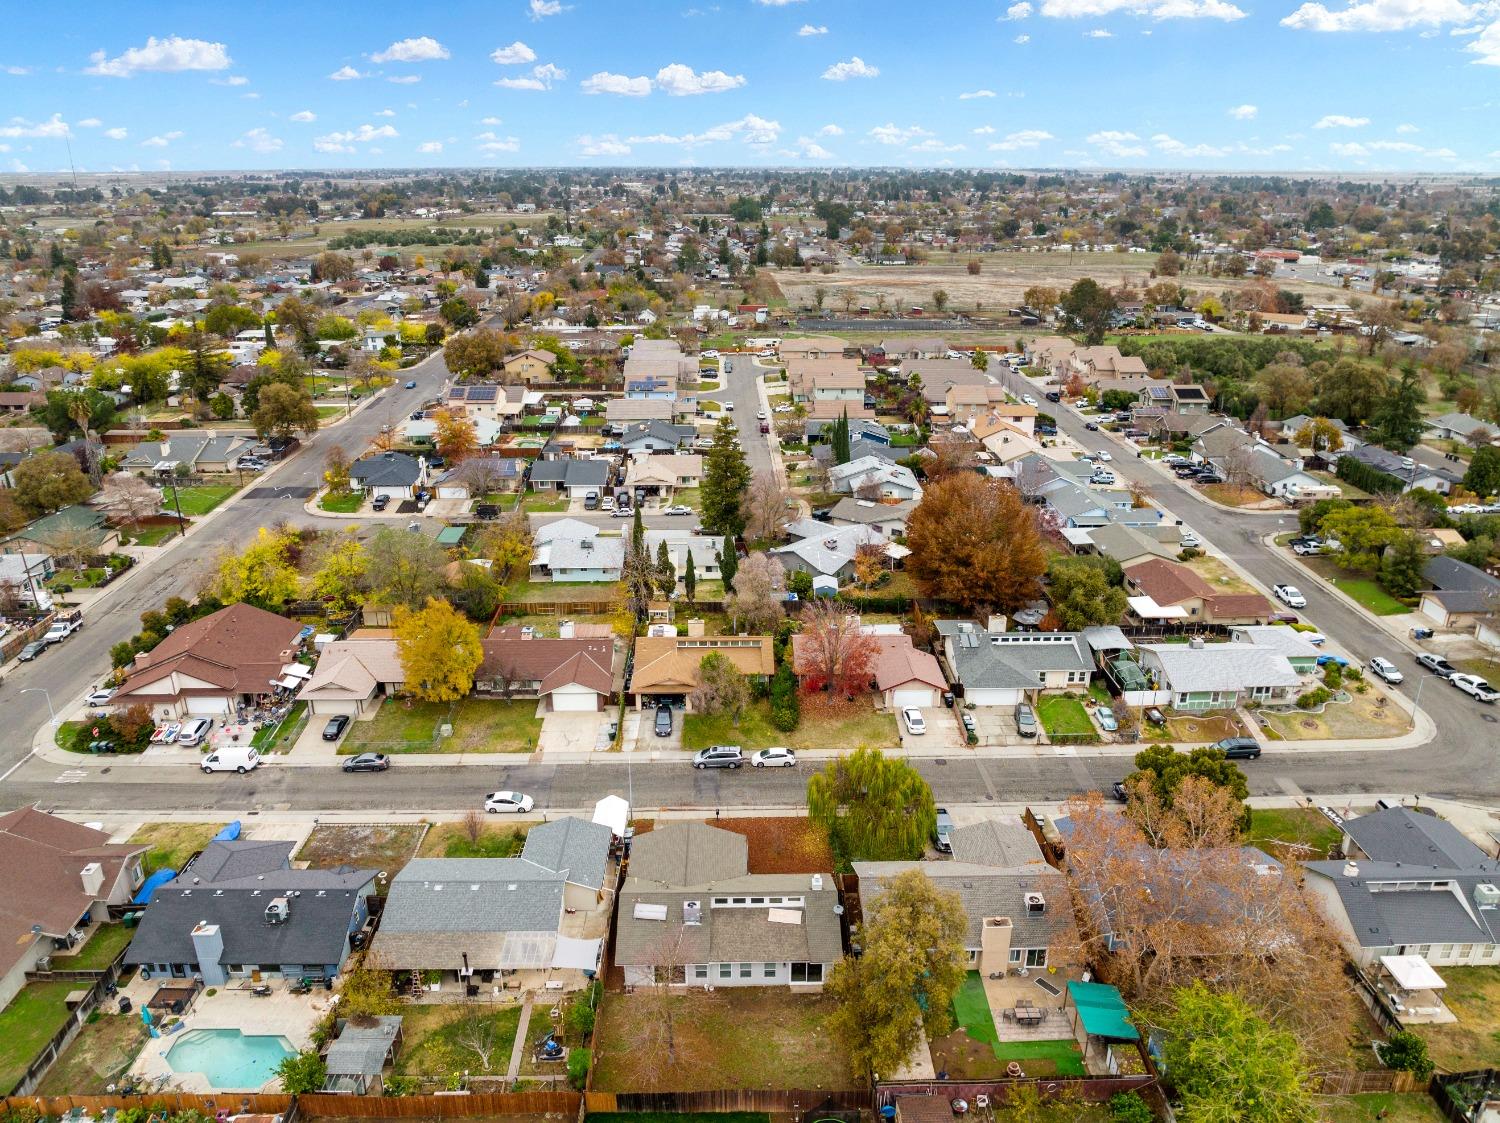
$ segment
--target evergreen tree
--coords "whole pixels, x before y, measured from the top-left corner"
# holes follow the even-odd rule
[[[738,555],[732,537],[725,536],[722,547],[719,562],[722,582],[726,593],[730,591],[738,565]]]
[[[1420,407],[1426,401],[1426,394],[1418,379],[1416,366],[1409,364],[1404,368],[1399,382],[1392,392],[1388,394],[1376,409],[1373,419],[1379,443],[1386,448],[1400,452],[1408,450],[1420,440],[1424,427],[1424,422]]]
[[[659,544],[655,566],[655,575],[657,584],[663,596],[670,596],[675,589],[676,583],[675,569],[672,562],[667,542],[664,538]]]
[[[173,260],[170,249],[162,239],[157,239],[151,246],[151,258],[152,268],[156,270],[162,270],[172,266]]]
[[[78,318],[78,299],[76,279],[72,272],[66,272],[63,277],[60,301],[63,319],[69,321]]]
[[[848,464],[852,456],[849,420],[846,408],[833,424],[832,443],[832,454],[833,460],[836,465]]]
[[[631,537],[632,549],[640,553],[644,548],[644,530],[641,509],[638,504],[634,510]]]
[[[276,347],[276,343],[272,321],[267,320],[264,327],[265,344],[266,350],[274,350]]]
[[[690,548],[686,555],[683,582],[687,602],[691,605],[695,603],[696,585],[696,576],[693,556]]]
[[[483,268],[476,270],[474,278],[474,284],[477,289],[486,289],[490,287],[490,279],[489,275]]]
[[[736,433],[734,422],[726,416],[721,418],[715,430],[712,444],[705,459],[703,482],[701,486],[701,502],[704,527],[711,533],[733,537],[742,533],[745,526],[742,501],[750,479],[750,471]]]

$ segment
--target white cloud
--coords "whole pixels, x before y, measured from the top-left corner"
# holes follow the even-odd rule
[[[488,131],[478,135],[475,139],[481,142],[478,147],[481,151],[492,154],[518,151],[520,147],[519,139],[514,136],[500,136],[492,132]]]
[[[1024,45],[1030,42],[1030,36],[1026,34],[1020,34],[1015,37],[1014,42],[1018,45]]]
[[[31,73],[31,68],[24,66],[12,64],[7,64],[0,67],[0,71],[12,76],[23,76]]]
[[[1228,154],[1228,149],[1206,144],[1190,145],[1164,133],[1153,134],[1151,139],[1154,146],[1160,151],[1173,156],[1184,158],[1220,158]]]
[[[316,121],[316,114],[309,110],[304,110],[292,114],[289,119],[293,122],[302,123],[308,123]]]
[[[90,117],[81,120],[76,123],[79,128],[97,128],[102,126],[102,120],[94,117]]]
[[[655,86],[670,96],[690,96],[722,92],[744,86],[747,80],[741,75],[731,75],[723,71],[715,70],[698,73],[685,64],[674,63],[664,67],[657,72]]]
[[[249,79],[241,75],[234,75],[221,79],[210,79],[211,84],[229,87],[241,87],[249,84]]]
[[[283,140],[272,135],[264,127],[258,127],[248,131],[239,139],[233,142],[232,147],[247,148],[259,153],[270,153],[280,150],[283,146]]]
[[[833,154],[812,138],[804,136],[799,136],[794,147],[777,150],[777,154],[785,157],[827,160],[835,158]]]
[[[366,143],[377,140],[396,138],[400,135],[392,125],[375,126],[363,123],[358,129],[350,131],[338,131],[316,137],[313,143],[316,150],[324,152],[354,152],[353,144]]]
[[[262,95],[258,92],[251,91],[240,95],[243,100],[259,100]]]
[[[1243,104],[1238,106],[1230,108],[1227,112],[1230,117],[1237,120],[1254,120],[1258,114],[1258,107],[1252,104]]]
[[[1317,129],[1340,128],[1358,128],[1370,124],[1370,119],[1366,117],[1356,117],[1338,114],[1331,114],[1323,116],[1313,127]]]
[[[1486,27],[1464,50],[1477,56],[1472,62],[1482,65],[1500,66],[1500,19]]]
[[[108,138],[114,140],[124,140],[128,138],[128,130],[123,127],[113,127],[104,131],[104,135]]]
[[[1395,131],[1399,134],[1414,134],[1420,131],[1418,127],[1412,124],[1404,123],[1397,126]]]
[[[36,139],[63,138],[71,135],[69,127],[61,118],[60,114],[54,114],[48,121],[35,123],[19,117],[11,118],[7,124],[0,127],[0,137]]]
[[[481,125],[492,126],[497,126],[502,123],[502,119],[494,116],[488,116],[480,120]]]
[[[918,126],[898,127],[893,122],[871,128],[868,135],[879,143],[892,146],[906,146],[933,135],[930,131]]]
[[[418,62],[449,59],[451,55],[447,48],[429,35],[404,39],[394,42],[384,50],[371,55],[371,61],[378,63],[399,62]]]
[[[1086,33],[1086,37],[1094,39],[1108,39],[1113,38],[1113,33],[1105,29],[1093,29]]]
[[[152,136],[142,142],[142,146],[153,147],[166,147],[172,142],[183,137],[182,131],[170,131],[163,134]]]
[[[988,125],[984,125],[971,130],[972,134],[981,136],[988,135],[992,135],[997,131],[995,127]]]
[[[631,154],[632,148],[613,134],[605,134],[598,137],[584,135],[577,137],[575,142],[581,155],[587,157],[612,156],[626,156]]]
[[[818,131],[818,135],[823,136],[843,136],[845,130],[837,124],[830,123],[822,127]]]
[[[803,24],[799,29],[797,33],[799,37],[808,37],[826,35],[828,32],[828,27],[824,25]]]
[[[1348,158],[1360,158],[1368,155],[1368,151],[1364,145],[1356,142],[1336,142],[1329,145],[1331,150],[1336,155]]]
[[[493,84],[501,88],[520,90],[545,91],[549,87],[541,80],[534,77],[509,77],[496,80]]]
[[[1303,4],[1279,22],[1284,26],[1301,30],[1324,32],[1363,32],[1396,31],[1419,27],[1434,27],[1449,23],[1462,23],[1472,18],[1483,5],[1469,6],[1458,0],[1354,0],[1342,8],[1334,9],[1314,0]]]
[[[690,147],[739,139],[752,146],[761,147],[773,144],[777,141],[781,127],[779,122],[763,118],[753,114],[748,114],[741,119],[714,126],[701,133],[673,134],[656,134],[626,137],[629,144],[657,144]]]
[[[554,81],[559,81],[566,77],[566,71],[549,62],[533,67],[530,76],[497,79],[494,84],[499,87],[511,89],[539,91],[550,90]]]
[[[94,75],[127,78],[141,72],[217,71],[230,68],[232,62],[223,43],[170,36],[164,39],[149,37],[144,46],[130,48],[111,60],[103,49],[93,52],[90,57],[91,64],[85,72]]]
[[[1246,13],[1226,0],[1043,0],[1039,10],[1041,15],[1053,18],[1101,17],[1121,12],[1157,20],[1180,19],[1214,19],[1232,21],[1244,18]]]
[[[558,15],[568,9],[558,0],[529,0],[528,15],[534,21],[540,20],[547,17]]]
[[[373,116],[389,118],[396,116],[395,111],[389,108],[385,108],[374,113]]]
[[[1056,139],[1053,135],[1043,130],[1028,129],[1009,133],[1001,140],[987,145],[990,151],[1012,151],[1036,148],[1043,142]]]
[[[1147,151],[1144,146],[1134,143],[1140,139],[1136,134],[1127,131],[1105,130],[1088,135],[1087,141],[1103,150],[1106,154],[1121,158],[1145,156]]]
[[[502,65],[513,65],[534,62],[537,57],[535,51],[518,39],[507,47],[498,48],[491,53],[490,57],[493,62]]]
[[[411,74],[411,75],[388,76],[386,80],[391,83],[404,85],[417,84],[422,80],[420,75]]]
[[[348,64],[329,75],[330,79],[336,81],[345,81],[362,79],[367,76]]]
[[[1014,3],[1007,8],[1004,20],[1022,20],[1030,17],[1033,12],[1032,4],[1024,0],[1020,0],[1020,2]]]
[[[585,94],[612,94],[621,96],[640,97],[648,95],[652,88],[651,79],[645,76],[634,77],[606,72],[598,72],[583,81],[580,86]]]
[[[908,147],[910,152],[921,152],[925,153],[936,152],[945,153],[963,151],[967,148],[962,143],[949,144],[937,138],[927,138]]]
[[[424,154],[436,154],[443,152],[443,143],[440,141],[427,141],[418,145],[417,152]]]
[[[833,81],[844,81],[857,78],[873,78],[879,75],[880,71],[877,67],[866,63],[858,56],[854,56],[847,61],[840,61],[827,68],[822,74],[823,79]]]
[[[961,93],[958,100],[968,100],[993,98],[997,96],[994,91],[987,89],[981,89],[976,91]]]

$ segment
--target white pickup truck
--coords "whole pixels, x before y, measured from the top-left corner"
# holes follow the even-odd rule
[[[70,613],[57,616],[43,637],[45,643],[50,644],[61,642],[83,626],[83,620],[81,612],[75,611]]]

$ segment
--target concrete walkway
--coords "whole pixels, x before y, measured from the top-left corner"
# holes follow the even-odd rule
[[[507,1082],[514,1083],[519,1077],[520,1069],[527,1045],[529,1024],[533,1007],[534,995],[529,991],[525,997],[518,1024],[515,1038],[506,1076]]]

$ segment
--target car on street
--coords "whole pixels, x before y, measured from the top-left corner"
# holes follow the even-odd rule
[[[617,518],[633,518],[633,509],[627,505],[620,505],[613,510],[612,517]]]
[[[1444,679],[1450,679],[1459,672],[1454,666],[1441,656],[1425,652],[1417,656],[1417,662],[1433,674]]]
[[[943,853],[952,853],[951,837],[953,829],[953,820],[946,808],[938,807],[936,811],[935,827],[934,832],[936,849]]]
[[[1085,423],[1084,428],[1088,431],[1092,431],[1096,432],[1099,431],[1099,426],[1097,422],[1089,421]]]
[[[673,716],[671,707],[667,704],[657,708],[654,724],[654,735],[658,737],[670,737],[673,731]]]
[[[662,513],[669,516],[683,516],[695,514],[693,510],[690,506],[682,504],[678,504],[667,507]]]
[[[1292,608],[1305,608],[1307,604],[1306,599],[1295,585],[1279,584],[1273,587],[1273,592],[1277,599]]]
[[[739,769],[745,761],[740,746],[715,745],[695,753],[692,759],[693,766],[698,769],[719,768]]]
[[[530,811],[534,805],[532,796],[510,791],[497,791],[487,795],[484,804],[484,811],[491,814],[504,813],[525,813]]]
[[[1180,534],[1179,545],[1185,549],[1196,549],[1201,547],[1201,540],[1190,530],[1183,528]]]
[[[718,350],[710,348],[705,350],[700,353],[701,358],[717,359],[720,354]]]
[[[1373,657],[1368,665],[1370,671],[1375,675],[1390,684],[1400,684],[1404,678],[1402,672],[1390,661],[1382,657]]]
[[[925,719],[919,709],[912,707],[902,709],[902,718],[908,734],[913,736],[924,735],[926,731]]]
[[[388,770],[390,766],[390,760],[385,754],[377,753],[363,753],[345,760],[342,766],[342,770],[347,773],[360,772],[380,772]]]
[[[1112,707],[1098,707],[1093,714],[1101,729],[1107,732],[1118,732],[1118,721],[1113,712]]]
[[[322,739],[330,742],[337,741],[342,735],[351,721],[350,716],[341,714],[329,719],[322,732]]]
[[[1112,460],[1111,454],[1105,450],[1099,450],[1094,455],[1099,461],[1108,462]]]
[[[778,767],[795,767],[797,763],[796,755],[790,748],[767,748],[756,752],[750,757],[752,766],[757,768]]]
[[[1124,781],[1114,781],[1111,786],[1111,794],[1113,798],[1119,802],[1124,803],[1128,802],[1128,793]]]
[[[115,693],[114,688],[101,687],[92,691],[86,696],[84,701],[86,706],[95,707],[109,704]]]
[[[409,380],[405,382],[405,389],[409,390],[416,389],[418,383],[414,380]]]
[[[1037,400],[1033,395],[1027,394],[1022,396],[1023,403],[1029,406],[1037,406]]]
[[[1223,751],[1225,759],[1256,759],[1260,757],[1262,750],[1258,743],[1252,738],[1244,737],[1232,737],[1223,739],[1215,743],[1210,747]]]
[[[1015,717],[1018,734],[1023,737],[1035,737],[1037,733],[1037,722],[1034,710],[1029,703],[1022,702],[1016,706]]]
[[[757,420],[765,420],[769,417],[765,410],[759,410],[757,413]]]
[[[45,650],[48,645],[43,641],[38,640],[26,644],[21,650],[18,656],[19,662],[26,662],[34,660]]]
[[[1500,692],[1491,687],[1485,679],[1479,676],[1461,673],[1451,676],[1448,681],[1454,686],[1480,701],[1491,704],[1500,699]]]

